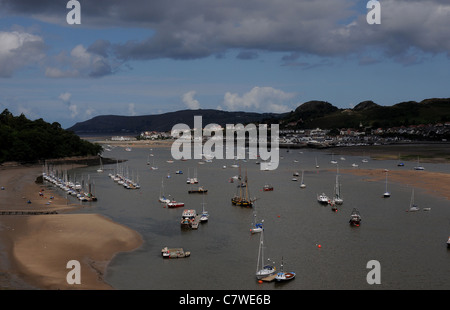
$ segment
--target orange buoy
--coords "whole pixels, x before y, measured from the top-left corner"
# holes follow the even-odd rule
[[[259,280],[258,283],[261,284],[264,282],[261,280]]]
[[[321,248],[321,245],[319,244],[316,246],[319,248]]]

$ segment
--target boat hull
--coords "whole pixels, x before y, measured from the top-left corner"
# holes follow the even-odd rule
[[[284,281],[286,281],[294,279],[296,275],[294,272],[279,272],[275,278],[275,280],[279,282]]]
[[[271,266],[267,266],[260,270],[256,273],[256,278],[259,280],[267,277],[272,275],[276,272],[276,268]]]
[[[184,205],[184,203],[177,203],[169,202],[171,203],[167,203],[167,207],[170,208],[174,208],[183,207]]]

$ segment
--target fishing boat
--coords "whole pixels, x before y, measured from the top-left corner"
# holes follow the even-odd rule
[[[263,187],[263,191],[273,191],[273,186],[269,184],[265,184]]]
[[[164,247],[161,251],[162,257],[165,258],[182,258],[191,256],[189,251],[184,251],[183,248],[172,248]]]
[[[388,180],[388,174],[386,170],[385,185],[385,191],[383,195],[384,198],[389,198],[390,196],[390,192],[388,190],[388,183],[387,178]]]
[[[184,211],[183,209],[182,217],[180,223],[182,228],[191,228],[192,224],[195,220],[196,216],[196,210],[192,209],[185,209]]]
[[[171,200],[169,201],[171,202],[166,203],[166,206],[169,208],[174,208],[183,207],[184,205],[184,203],[182,202],[178,202],[173,199]]]
[[[296,274],[295,272],[284,272],[283,258],[282,256],[282,261],[281,265],[280,270],[276,275],[275,280],[281,282],[279,281],[284,281],[291,280],[295,278]]]
[[[406,211],[408,212],[412,212],[419,211],[420,209],[414,202],[414,188],[412,191],[411,199],[409,207],[410,208]]]
[[[207,189],[202,186],[200,186],[196,189],[194,189],[188,190],[189,195],[190,194],[195,193],[207,193],[208,191]]]
[[[326,194],[322,193],[323,194],[317,195],[317,199],[319,203],[324,204],[328,204],[329,200],[328,196]]]
[[[351,212],[349,223],[354,226],[359,226],[361,221],[361,217],[359,211],[355,208],[353,208],[352,213]]]
[[[256,277],[258,280],[269,276],[272,275],[276,272],[276,268],[273,266],[269,264],[265,265],[264,254],[264,240],[263,231],[261,231],[259,247],[258,254],[257,266],[256,271]]]

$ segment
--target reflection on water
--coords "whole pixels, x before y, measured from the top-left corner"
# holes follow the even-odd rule
[[[323,192],[331,197],[335,188],[336,164],[330,164],[331,155],[330,151],[300,150],[280,150],[280,165],[276,171],[261,171],[255,160],[240,162],[242,176],[247,172],[250,197],[257,197],[255,208],[251,209],[232,206],[230,199],[235,194],[237,183],[230,183],[230,178],[239,174],[239,168],[232,168],[233,160],[216,160],[202,164],[197,160],[166,162],[170,157],[170,148],[153,148],[151,157],[158,170],[151,170],[147,164],[150,149],[134,148],[131,153],[118,147],[104,156],[129,160],[124,164],[139,177],[141,188],[137,190],[128,190],[118,185],[107,176],[114,172],[116,165],[105,166],[103,173],[96,173],[96,167],[77,169],[76,174],[89,174],[95,185],[95,192],[99,200],[79,212],[100,213],[139,232],[144,238],[144,245],[132,253],[122,253],[116,256],[107,270],[106,281],[118,289],[384,289],[449,289],[450,253],[445,244],[450,234],[450,202],[443,198],[427,195],[419,189],[415,189],[415,202],[422,207],[431,207],[431,211],[405,212],[409,206],[411,191],[408,185],[389,183],[390,198],[382,199],[386,182],[364,181],[363,177],[346,174],[340,175],[341,191],[344,202],[337,212],[332,212],[330,207],[317,203],[317,195]],[[296,279],[281,285],[274,283],[258,283],[255,276],[259,241],[259,235],[249,233],[255,210],[259,219],[264,219],[266,255],[279,268],[282,256],[286,271],[297,272]],[[180,225],[181,212],[186,208],[201,211],[202,196],[198,194],[187,194],[191,186],[185,183],[188,176],[193,177],[195,172],[200,184],[209,189],[204,201],[211,216],[208,222],[200,225],[199,230],[181,230]],[[374,161],[362,162],[362,156],[339,156],[334,157],[340,168],[351,168],[355,162],[360,168],[387,169],[412,169],[414,162],[405,162],[405,167],[397,167],[397,161]],[[366,281],[367,272],[366,265],[372,259],[381,263],[381,285],[369,285]],[[189,258],[168,260],[161,257],[161,248],[166,247],[182,247],[192,253]],[[186,204],[184,208],[168,209],[158,202],[162,178],[166,194]],[[349,226],[350,212],[357,207],[362,218],[361,227]],[[306,188],[300,188],[300,179],[292,182],[293,172],[303,171]],[[427,164],[427,170],[448,171],[448,164]],[[274,187],[274,191],[262,191],[266,182]],[[175,170],[182,170],[184,174],[176,174]]]

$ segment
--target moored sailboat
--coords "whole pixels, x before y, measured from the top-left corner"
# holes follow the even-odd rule
[[[388,182],[387,180],[388,174],[387,170],[385,173],[386,173],[385,182],[385,191],[383,195],[384,198],[389,198],[391,194],[390,193],[388,190]]]
[[[276,272],[276,268],[274,266],[270,265],[265,265],[264,256],[264,242],[263,231],[261,231],[259,246],[256,273],[256,277],[257,279],[261,279],[271,275],[275,273]]]
[[[163,180],[164,180],[162,177],[161,187],[160,191],[159,202],[164,203],[169,203],[170,201],[170,199],[165,197],[164,188],[164,184]]]
[[[255,200],[256,199],[251,199],[249,198],[248,185],[248,181],[247,176],[246,174],[244,182],[241,182],[238,186],[238,191],[235,195],[231,200],[232,204],[237,206],[248,207],[252,207]]]
[[[206,203],[204,201],[204,195],[202,195],[202,212],[200,216],[200,222],[204,222],[208,221],[209,217],[209,213],[205,208]]]
[[[302,174],[300,188],[306,188],[306,184],[304,182],[304,170],[302,170]]]
[[[408,212],[412,212],[419,211],[420,209],[414,202],[414,188],[412,191],[411,199],[409,207],[410,208],[406,211]]]

